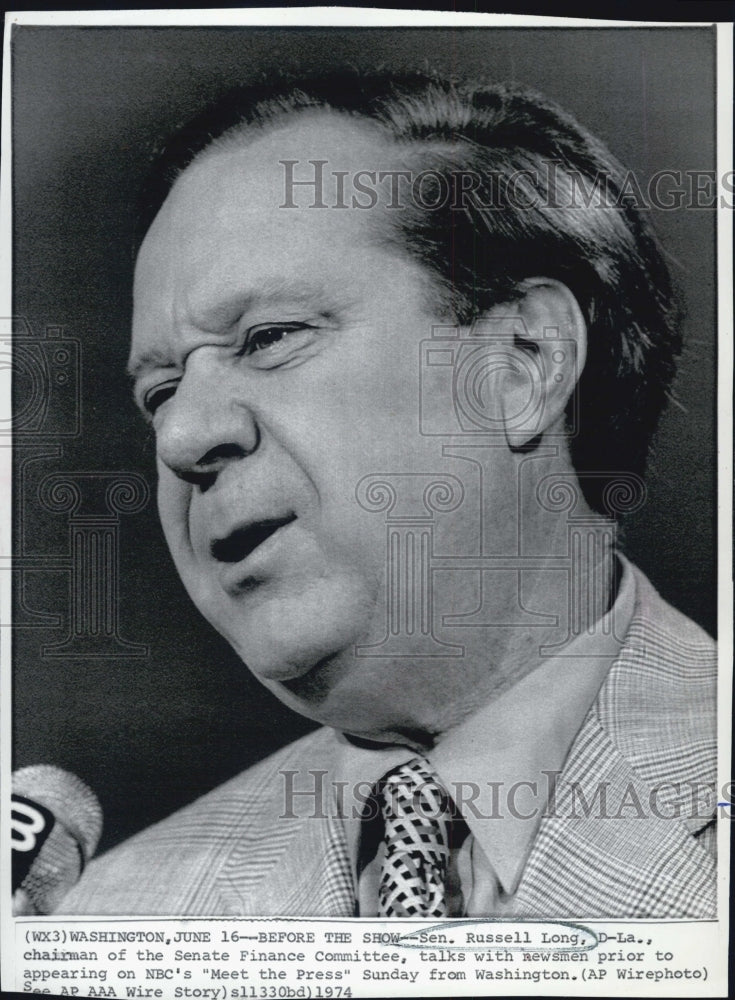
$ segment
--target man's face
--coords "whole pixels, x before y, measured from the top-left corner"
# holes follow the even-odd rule
[[[401,702],[424,696],[416,662],[399,665],[354,656],[354,645],[384,633],[386,549],[385,519],[362,508],[354,496],[358,482],[370,473],[431,472],[437,468],[437,446],[418,433],[419,344],[438,320],[430,284],[419,265],[379,242],[383,209],[311,209],[314,190],[296,191],[297,209],[278,208],[285,201],[281,160],[298,159],[305,170],[309,159],[328,159],[327,171],[395,168],[390,152],[368,128],[322,115],[295,121],[275,132],[254,135],[237,148],[207,155],[180,178],[146,237],[137,265],[131,365],[137,367],[136,396],[151,415],[157,442],[160,517],[177,569],[195,604],[264,683],[303,714],[358,732],[375,732],[401,720],[407,711]]]

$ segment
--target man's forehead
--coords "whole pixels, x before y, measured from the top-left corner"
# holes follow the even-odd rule
[[[377,126],[336,113],[311,112],[269,130],[250,132],[227,145],[209,150],[179,178],[145,238],[137,262],[134,293],[133,342],[138,346],[159,340],[167,329],[194,327],[203,330],[222,329],[248,306],[276,288],[282,301],[288,289],[303,284],[302,294],[318,300],[321,308],[336,311],[363,281],[367,261],[386,250],[384,239],[390,214],[379,202],[373,210],[314,208],[314,186],[294,189],[295,208],[284,207],[287,197],[283,160],[298,160],[297,176],[314,178],[313,160],[323,161],[324,176],[334,183],[333,172],[398,170],[401,152]],[[331,288],[331,294],[313,292],[317,289]]]
[[[276,207],[284,204],[285,182],[288,175],[297,180],[314,178],[314,161],[320,161],[319,172],[328,177],[339,171],[348,171],[353,177],[356,172],[395,169],[401,156],[397,146],[377,123],[337,112],[322,110],[307,110],[261,128],[251,128],[210,145],[179,177],[171,193],[199,195],[202,191],[210,191],[213,177],[218,177],[247,199],[249,192],[255,185],[273,190],[277,196]],[[294,200],[305,207],[314,203],[314,188],[296,184],[293,190]],[[285,161],[296,161],[293,172],[285,170]]]
[[[333,204],[338,175],[349,175],[350,180],[361,171],[396,170],[402,158],[400,150],[376,123],[335,112],[311,109],[264,128],[251,129],[207,148],[178,178],[143,241],[136,270],[152,268],[159,272],[184,257],[195,241],[202,248],[242,232],[243,223],[266,238],[291,229],[295,233],[301,224],[338,231],[342,225],[366,232],[383,210],[380,200],[370,212],[350,205],[346,211],[334,211]],[[316,208],[318,183],[321,195],[322,183],[327,209]]]

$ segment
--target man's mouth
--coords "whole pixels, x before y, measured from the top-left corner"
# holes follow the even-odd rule
[[[245,559],[278,530],[296,519],[296,515],[292,513],[283,517],[260,520],[234,529],[225,537],[214,540],[211,544],[211,554],[214,559],[223,563],[240,563]]]

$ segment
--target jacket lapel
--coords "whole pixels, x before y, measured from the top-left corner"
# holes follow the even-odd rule
[[[522,916],[610,918],[711,918],[715,911],[714,860],[691,833],[692,820],[676,817],[677,809],[686,807],[673,795],[654,793],[654,787],[639,778],[604,730],[594,707],[577,737],[531,851],[512,909]]]

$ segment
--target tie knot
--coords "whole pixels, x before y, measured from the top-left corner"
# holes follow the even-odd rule
[[[415,822],[425,821],[429,824],[446,824],[451,818],[452,804],[448,794],[427,760],[417,757],[388,772],[382,780],[382,811],[384,820],[388,823],[408,816]]]

